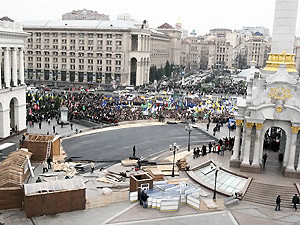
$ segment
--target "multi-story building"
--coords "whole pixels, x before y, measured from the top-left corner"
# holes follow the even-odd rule
[[[257,32],[244,39],[244,42],[238,46],[234,48],[233,60],[234,62],[234,67],[242,69],[246,67],[250,67],[251,66],[251,62],[255,61],[257,67],[264,67],[266,62],[268,58],[268,53],[270,52],[271,48],[271,44],[268,42],[266,40],[262,33]]]
[[[210,34],[208,35],[207,40],[210,41],[209,50],[209,55],[208,66],[211,68],[228,68],[232,67],[232,63],[233,47],[231,43],[227,41],[226,37],[227,35],[228,34],[232,32],[230,29],[212,29],[211,31],[210,29]]]
[[[183,48],[181,49],[183,50],[181,54],[181,60],[184,60],[185,67],[185,71],[188,72],[193,72],[191,73],[198,71],[200,67],[200,46],[198,42],[198,38],[194,36],[192,37],[186,37],[182,43]]]
[[[100,14],[96,11],[88,10],[85,9],[81,10],[76,10],[78,11],[73,10],[72,12],[68,13],[62,15],[62,20],[110,20],[109,15],[101,14]]]
[[[13,20],[3,18],[0,22],[0,138],[5,138],[14,132],[22,131],[26,129],[26,86],[24,82],[24,59],[23,55],[24,43],[24,39],[30,35],[24,32],[20,23],[10,22]]]
[[[149,29],[146,21],[141,22],[133,21],[107,21],[85,20],[62,20],[60,21],[31,21],[23,23],[24,30],[30,33],[30,37],[26,39],[25,46],[25,75],[27,79],[51,81],[55,80],[79,83],[100,81],[102,83],[110,84],[113,79],[120,85],[141,85],[149,82],[150,54],[150,37],[151,33]]]

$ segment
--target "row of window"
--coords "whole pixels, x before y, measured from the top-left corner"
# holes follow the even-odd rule
[[[47,63],[43,65],[45,69],[50,69],[50,64]],[[93,71],[94,67],[90,65],[88,65],[87,70],[89,71]],[[36,66],[36,68],[40,69],[42,68],[42,64],[41,63],[37,63]],[[67,65],[65,64],[61,64],[61,69],[67,69]],[[70,70],[75,70],[75,64],[71,64],[70,66]],[[78,69],[80,70],[84,70],[84,65],[78,65]],[[112,71],[112,67],[110,66],[106,66],[106,71]],[[115,71],[118,72],[122,71],[121,70],[121,67],[115,67]],[[33,63],[28,63],[28,68],[31,69],[33,68]],[[97,71],[102,71],[102,66],[98,66],[96,67]],[[52,67],[54,69],[58,69],[58,64],[53,64]]]
[[[118,39],[122,38],[124,36],[121,34],[107,34],[83,33],[50,33],[46,32],[46,33],[37,32],[35,33],[31,33],[33,37],[34,34],[37,37],[42,37],[42,35],[46,37],[51,37],[49,36],[58,37],[60,35],[61,37],[65,37],[69,36],[72,37],[76,37],[77,34],[79,37],[83,37],[87,36],[88,38],[92,38],[96,36],[98,38],[104,38],[102,37],[106,36],[106,38],[112,38],[113,36],[113,35]]]
[[[81,51],[86,51],[84,50],[91,51],[98,50],[102,51],[103,49],[103,47],[101,46],[97,46],[96,50],[94,47],[95,46],[88,46],[87,48],[84,46],[79,46],[78,50]],[[45,44],[44,49],[64,50],[68,50],[67,46],[61,46],[61,48],[60,49],[58,45],[53,45],[50,49],[50,45],[46,45]],[[76,49],[75,45],[71,45],[70,47],[69,45],[69,50],[71,50],[75,51]],[[111,47],[106,47],[106,51],[111,52],[113,51],[113,48]],[[122,47],[117,47],[116,46],[115,51],[119,52],[122,51]],[[40,45],[35,45],[35,49],[42,49],[42,46]],[[34,49],[32,44],[31,46],[31,44],[26,47],[29,49]]]
[[[89,64],[93,64],[94,60],[92,59],[87,59],[87,63]],[[112,60],[106,60],[106,64],[109,65],[113,64],[112,63]],[[115,63],[115,65],[121,65],[121,61],[120,60],[116,60]],[[36,57],[36,61],[38,62],[41,62],[42,60],[42,58],[40,57]],[[62,63],[66,63],[67,62],[67,58],[62,58],[61,61]],[[96,60],[97,64],[102,64],[102,59],[98,59]],[[50,60],[50,58],[48,57],[46,57],[44,58],[45,62],[49,62]],[[70,58],[70,63],[75,63],[75,58]],[[31,62],[33,61],[33,57],[29,56],[28,59],[29,62]],[[84,59],[80,58],[79,59],[79,63],[84,63]],[[58,62],[58,58],[53,58],[53,62]]]
[[[88,57],[92,57],[94,56],[99,57],[103,57],[103,53],[86,53],[87,58]],[[109,53],[105,53],[104,56],[107,58],[112,58],[113,54]],[[78,56],[80,57],[84,57],[85,55],[85,53],[83,52],[78,52]],[[120,54],[115,54],[115,58],[120,59],[122,58],[122,55]],[[56,56],[58,56],[60,52],[54,51],[51,53]],[[36,55],[42,55],[42,52],[40,51],[35,51]],[[70,57],[71,56],[75,56],[76,55],[75,52],[69,52]],[[28,56],[29,55],[33,55],[33,51],[27,51]],[[48,51],[44,51],[44,55],[50,55],[50,52]],[[61,52],[62,57],[67,55],[67,52]]]
[[[122,41],[120,40],[116,40],[115,42],[116,46],[120,46],[122,45]],[[83,39],[81,39],[77,42],[81,45],[83,45],[85,44],[85,40]],[[76,39],[70,39],[70,44],[75,45],[76,43]],[[88,40],[87,43],[89,45],[94,45],[94,40]],[[106,45],[112,45],[113,43],[113,41],[111,40],[107,40],[106,43]],[[57,39],[53,39],[52,42],[54,44],[59,44],[59,40]],[[103,40],[98,40],[96,43],[99,45],[103,45]],[[67,44],[67,39],[62,39],[61,42],[61,44]],[[46,39],[45,38],[44,43],[49,44],[50,44],[50,39]],[[27,41],[29,43],[33,43],[33,39],[32,38],[28,38]],[[37,43],[41,43],[41,38],[38,38],[34,41]]]

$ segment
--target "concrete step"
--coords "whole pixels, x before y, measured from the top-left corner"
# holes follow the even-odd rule
[[[243,200],[260,204],[267,205],[275,206],[276,204],[275,202],[278,195],[281,195],[281,206],[287,208],[291,208],[292,206],[292,199],[295,194],[299,194],[296,188],[296,186],[292,185],[288,186],[286,185],[282,185],[266,184],[253,181],[252,181],[248,188],[248,189],[243,199]]]

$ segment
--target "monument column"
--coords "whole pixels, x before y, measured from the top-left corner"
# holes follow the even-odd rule
[[[261,144],[260,139],[261,141],[261,131],[263,127],[263,124],[259,123],[254,124],[256,125],[256,134],[255,141],[254,152],[253,161],[253,165],[258,166],[259,164],[259,163]]]
[[[290,146],[289,157],[287,168],[289,170],[294,170],[295,168],[294,164],[295,162],[295,157],[297,141],[297,135],[300,128],[300,127],[291,127],[292,129],[292,134]]]
[[[236,124],[235,139],[233,150],[233,155],[231,156],[231,160],[236,161],[240,160],[239,159],[240,144],[241,134],[241,126],[242,120],[236,120]]]
[[[254,123],[246,122],[245,125],[246,125],[245,136],[244,140],[245,138],[244,153],[242,163],[243,164],[249,165],[250,163],[249,164],[250,153],[251,137],[251,131],[253,127]]]

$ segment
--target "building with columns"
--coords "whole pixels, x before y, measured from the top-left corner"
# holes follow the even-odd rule
[[[151,32],[146,21],[141,22],[120,20],[120,21],[80,20],[61,20],[59,21],[29,21],[23,23],[24,30],[32,35],[26,39],[25,46],[25,79],[32,81],[38,80],[43,82],[52,81],[72,82],[76,84],[101,82],[103,84],[111,84],[114,79],[118,85],[141,85],[149,82],[150,56],[150,38]]]
[[[294,30],[297,16],[294,9],[297,9],[298,1],[292,0],[277,0],[275,14],[273,39],[275,40],[272,44],[272,50],[266,68],[259,73],[254,73],[254,66],[250,75],[250,80],[247,84],[247,94],[246,99],[240,98],[237,102],[238,112],[235,117],[237,127],[233,152],[230,163],[234,167],[240,167],[241,172],[246,172],[261,173],[265,135],[273,128],[281,132],[279,151],[279,156],[282,156],[282,166],[284,175],[288,177],[300,178],[300,149],[296,147],[300,137],[299,133],[300,127],[300,81],[293,71],[295,71],[294,55],[289,53],[293,48],[294,42],[285,43],[285,39],[289,40],[294,38],[294,31],[290,29],[286,30],[282,28],[285,23],[289,28],[291,23]],[[287,51],[280,54],[274,52],[284,51],[285,48]]]
[[[24,80],[24,56],[23,52],[24,48],[24,39],[30,35],[23,31],[21,24],[7,21],[0,21],[0,138],[4,138],[10,136],[11,132],[21,131],[26,129],[26,86]]]

